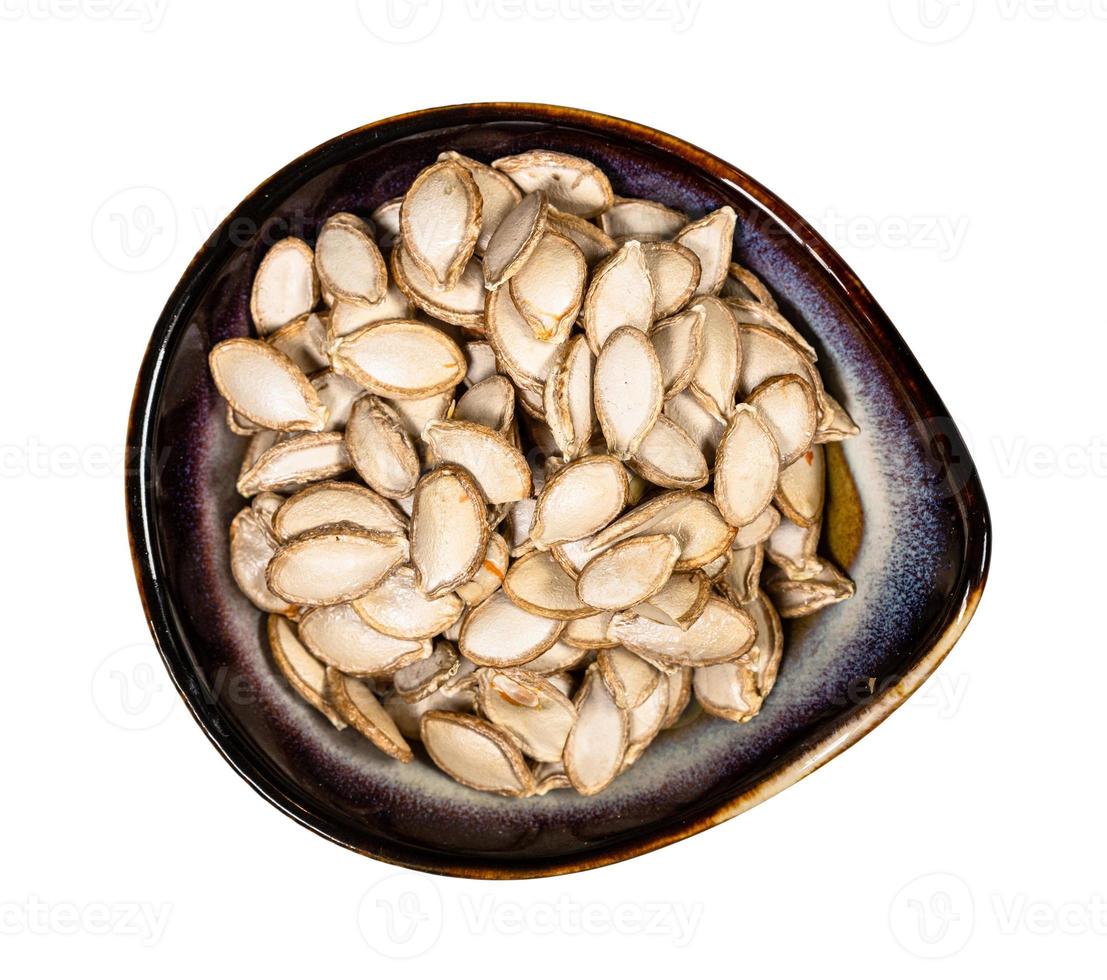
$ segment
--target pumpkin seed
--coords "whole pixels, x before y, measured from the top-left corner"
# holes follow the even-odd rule
[[[734,313],[735,318],[740,325],[760,325],[775,331],[794,343],[812,363],[817,360],[817,353],[803,335],[775,309],[754,301],[735,299],[727,299],[727,304]]]
[[[764,548],[761,544],[750,548],[731,551],[730,558],[726,568],[716,582],[716,587],[734,604],[743,607],[754,599],[758,592],[758,585],[761,575],[764,556]]]
[[[557,364],[547,377],[544,389],[544,405],[547,424],[557,447],[567,461],[585,454],[596,423],[592,397],[593,375],[593,358],[585,337],[578,334],[563,345]]]
[[[825,496],[825,455],[822,445],[816,444],[790,464],[781,470],[779,485],[774,499],[781,512],[797,525],[804,527],[811,527],[821,517]]]
[[[254,450],[265,446],[265,439],[256,447],[252,446],[244,462],[250,462],[239,477],[237,488],[241,495],[249,497],[264,491],[284,491],[308,483],[330,478],[350,469],[351,465],[345,446],[343,434],[338,432],[308,433],[274,442],[251,459]],[[269,437],[267,432],[258,435]]]
[[[509,567],[503,583],[504,590],[516,606],[540,616],[550,619],[568,620],[583,618],[592,614],[596,608],[588,604],[586,600],[578,596],[577,583],[557,562],[548,552],[534,551],[520,558]]]
[[[530,326],[515,305],[508,289],[500,286],[488,294],[486,313],[487,337],[492,346],[502,370],[508,374],[521,390],[530,389],[540,394],[547,376],[556,363],[560,352],[560,345],[537,340]]]
[[[273,528],[278,541],[288,541],[303,533],[329,524],[348,523],[370,530],[399,534],[406,532],[407,521],[394,505],[374,491],[353,483],[325,481],[307,487],[283,502],[273,517]]]
[[[394,689],[384,697],[383,705],[395,722],[403,735],[409,739],[421,739],[420,723],[423,717],[428,713],[436,710],[463,713],[471,713],[476,709],[473,676],[477,668],[466,660],[461,659],[458,671],[437,690],[417,701],[409,703]],[[399,675],[399,669],[393,676]]]
[[[698,306],[704,310],[703,339],[703,351],[690,383],[690,390],[713,417],[725,422],[732,412],[739,383],[742,351],[737,324],[728,305],[714,297],[708,296],[700,299]]]
[[[503,173],[477,161],[452,151],[441,153],[439,160],[452,159],[465,168],[473,178],[480,193],[481,205],[480,230],[475,250],[479,254],[483,254],[492,235],[504,217],[521,199],[522,195],[514,183]]]
[[[618,707],[611,693],[600,677],[598,666],[592,665],[588,669],[574,702],[578,716],[566,742],[563,760],[571,785],[582,795],[594,795],[608,786],[621,769],[628,745],[629,719],[626,711]]]
[[[654,318],[655,288],[641,243],[632,241],[624,245],[596,269],[585,294],[582,311],[582,321],[589,345],[597,356],[612,332],[626,325],[647,333]]]
[[[509,562],[509,548],[503,536],[493,531],[489,537],[487,549],[478,569],[471,579],[455,588],[457,593],[468,606],[478,605],[502,585],[505,577]]]
[[[550,681],[527,670],[512,669],[501,671],[479,670],[478,707],[487,719],[514,737],[525,755],[539,762],[557,762],[561,760],[569,733],[576,719],[576,710],[571,701]]]
[[[649,336],[661,366],[666,401],[688,387],[699,365],[704,349],[704,321],[706,317],[703,305],[697,304],[688,310],[652,325]]]
[[[411,527],[411,561],[416,573],[418,586],[429,598],[436,599],[471,581],[485,563],[490,531],[487,519],[486,501],[477,483],[465,469],[447,463],[422,477],[416,486]]]
[[[693,689],[699,703],[708,714],[735,722],[746,722],[758,712],[763,700],[757,688],[756,673],[749,661],[743,658],[731,662],[695,668],[693,675]]]
[[[688,667],[683,668],[662,674],[662,682],[667,684],[668,690],[667,694],[668,708],[661,725],[662,730],[674,727],[679,722],[690,702],[692,693],[693,669]]]
[[[592,162],[568,154],[545,150],[535,150],[498,159],[492,162],[493,167],[507,174],[525,194],[544,190],[552,205],[559,211],[587,218],[593,217],[607,210],[615,199],[609,180]]]
[[[514,418],[515,393],[510,379],[502,375],[494,374],[472,386],[458,401],[453,414],[453,419],[474,422],[503,435],[510,428]]]
[[[707,464],[703,454],[689,436],[674,422],[662,414],[657,420],[630,460],[630,465],[646,480],[658,486],[673,489],[697,489],[707,483],[709,476]]]
[[[396,415],[406,433],[418,448],[423,429],[429,422],[446,419],[454,405],[454,388],[437,394],[418,399],[396,398],[383,400],[389,409]]]
[[[814,441],[818,443],[826,443],[838,441],[858,435],[861,430],[841,405],[831,396],[824,392],[823,397],[824,405],[819,424]]]
[[[768,506],[754,520],[739,529],[732,543],[732,549],[737,550],[749,548],[765,542],[776,529],[780,522],[780,514],[774,507]]]
[[[609,636],[610,624],[614,614],[608,611],[601,611],[589,617],[569,622],[561,639],[565,644],[583,651],[590,651],[610,648],[618,645],[618,641]]]
[[[424,312],[447,323],[479,330],[483,324],[483,308],[485,293],[480,262],[474,258],[465,265],[455,284],[448,287],[441,286],[410,259],[402,245],[393,250],[390,263],[393,277],[397,285],[411,303]]]
[[[467,615],[460,634],[459,647],[463,655],[477,665],[500,668],[524,665],[551,647],[564,628],[564,621],[536,615],[514,604],[506,592],[500,590],[491,595]]]
[[[627,768],[637,760],[660,731],[668,713],[668,699],[669,689],[667,684],[658,683],[642,703],[628,711],[628,746],[623,768]]]
[[[367,685],[362,681],[345,675],[333,667],[328,667],[326,672],[327,690],[336,710],[345,721],[368,739],[379,749],[400,762],[409,763],[413,758],[413,752],[394,722]]]
[[[732,262],[729,267],[726,279],[720,293],[723,298],[733,298],[755,302],[772,309],[776,309],[776,303],[769,290],[754,273],[737,263]]]
[[[460,618],[464,608],[463,601],[452,592],[437,598],[429,598],[419,589],[414,569],[401,565],[377,586],[352,602],[355,611],[371,626],[383,633],[401,639],[422,639],[437,636]]]
[[[371,213],[371,219],[376,230],[378,244],[382,248],[392,248],[400,239],[400,219],[403,196],[390,199],[379,206]]]
[[[413,492],[420,476],[420,462],[412,441],[396,412],[380,399],[367,394],[354,405],[345,433],[347,451],[356,471],[370,487],[382,496],[394,500],[405,497]]]
[[[558,234],[546,231],[523,265],[509,280],[508,287],[516,308],[527,322],[538,340],[551,343],[560,343],[566,339],[580,310],[587,273],[587,267],[583,254],[572,241]]]
[[[433,694],[458,673],[461,663],[453,643],[443,640],[434,643],[433,651],[427,656],[396,671],[392,679],[395,692],[408,703],[418,702]]]
[[[626,503],[628,488],[626,470],[614,457],[601,455],[584,457],[566,465],[547,481],[537,499],[530,537],[537,547],[546,548],[559,543],[576,541],[589,537],[608,525],[622,510]]]
[[[684,307],[695,293],[700,277],[700,262],[696,254],[690,249],[674,242],[644,242],[643,251],[655,290],[654,316],[659,319],[671,316]]]
[[[742,404],[735,410],[719,444],[715,472],[714,495],[720,511],[728,522],[736,528],[752,522],[770,503],[778,483],[781,459],[774,433],[756,407]]]
[[[472,255],[480,232],[482,200],[481,194],[471,173],[457,161],[447,158],[427,167],[418,174],[404,197],[400,212],[400,231],[405,253],[426,276],[445,289],[453,289]]]
[[[669,579],[682,551],[678,538],[668,534],[657,534],[630,538],[620,542],[593,558],[582,571],[576,585],[577,593],[583,602],[594,609],[623,610],[645,601],[662,589]]]
[[[700,262],[701,275],[694,294],[704,296],[715,296],[720,292],[728,274],[736,222],[736,214],[730,206],[725,206],[687,225],[674,236],[674,241],[688,248],[696,254]]]
[[[783,570],[766,579],[765,590],[771,599],[781,618],[795,618],[802,617],[851,597],[855,591],[855,584],[828,561],[822,560],[818,571],[808,578],[798,579],[789,578]]]
[[[564,642],[565,632],[561,638],[557,641],[546,651],[527,663],[526,670],[540,676],[545,676],[559,674],[579,667],[588,655],[588,651],[577,648]],[[571,622],[566,630],[571,629]]]
[[[755,669],[758,691],[763,699],[767,697],[775,684],[783,654],[783,629],[780,617],[773,605],[763,594],[758,593],[753,600],[743,607],[751,616],[755,624],[756,632],[755,646],[747,653]]]
[[[267,612],[287,615],[295,604],[272,591],[266,582],[266,570],[276,550],[261,520],[252,507],[246,506],[236,516],[230,526],[230,564],[233,578],[241,591],[257,608]]]
[[[358,382],[363,388],[375,394],[400,398],[423,398],[452,389],[464,378],[467,367],[463,354],[454,342],[444,333],[429,325],[413,320],[391,320],[368,325],[337,341],[330,352],[334,369]]]
[[[700,617],[711,594],[711,581],[703,569],[690,572],[674,573],[663,587],[646,601],[641,602],[633,607],[633,612],[657,623],[687,629]]]
[[[373,236],[373,229],[357,216],[347,213],[338,213],[328,218],[320,229],[315,248],[315,263],[321,285],[333,299],[355,303],[376,304],[385,297],[388,282],[386,265]]]
[[[482,341],[472,341],[466,343],[463,347],[468,366],[464,381],[467,386],[471,387],[497,373],[496,356],[492,347],[489,343]]]
[[[497,288],[509,280],[522,269],[536,249],[545,234],[549,211],[549,200],[542,191],[526,195],[504,216],[485,248],[483,259],[483,282],[489,290]]]
[[[267,337],[269,343],[295,363],[298,368],[306,375],[329,366],[327,325],[323,317],[316,313],[309,313],[295,320],[271,334]]]
[[[331,344],[338,339],[372,323],[397,319],[410,319],[414,311],[413,306],[395,283],[390,283],[381,299],[374,304],[366,304],[337,300],[331,309],[327,319],[328,340]]]
[[[285,431],[320,431],[326,423],[326,412],[316,392],[301,369],[287,356],[266,342],[247,338],[235,338],[216,344],[209,356],[209,364],[216,387],[238,415],[263,428]]]
[[[501,727],[470,715],[434,710],[424,715],[421,722],[421,738],[431,758],[438,767],[457,782],[474,789],[511,797],[526,796],[534,790],[534,778],[515,742]]]
[[[681,230],[687,223],[687,215],[654,201],[642,199],[618,198],[600,215],[600,224],[605,233],[613,237],[641,238],[646,237],[670,238]]]
[[[822,571],[822,561],[815,556],[821,530],[821,520],[808,527],[803,527],[785,518],[781,518],[765,544],[766,557],[785,572],[788,578],[795,580],[813,577]]]
[[[782,467],[786,468],[806,453],[811,447],[818,423],[818,413],[814,393],[808,383],[798,375],[786,375],[764,381],[747,398],[748,404],[755,406],[774,437],[779,449]]]
[[[253,281],[250,300],[250,312],[259,336],[268,334],[312,311],[319,301],[320,293],[312,249],[301,239],[289,237],[276,242],[268,251],[262,260]]]
[[[328,420],[324,430],[329,432],[344,430],[354,403],[365,392],[358,383],[329,369],[313,374],[310,380],[321,402],[327,411]]]
[[[590,269],[612,254],[618,247],[614,240],[593,223],[577,216],[550,209],[547,220],[547,228],[568,238],[581,250]]]
[[[367,624],[349,604],[314,607],[302,617],[299,626],[300,639],[314,656],[326,664],[350,675],[372,677],[389,676],[400,668],[425,657],[433,649],[429,640],[405,640],[387,636]]]
[[[617,706],[624,709],[633,709],[643,704],[661,682],[662,674],[654,667],[634,654],[620,647],[599,651],[596,661],[600,675],[608,688]]]
[[[428,424],[424,429],[423,438],[437,464],[453,463],[467,470],[476,481],[489,504],[497,504],[527,498],[531,490],[531,478],[530,471],[522,454],[494,431],[470,421],[436,421]]]
[[[664,415],[677,424],[691,439],[703,455],[709,466],[715,465],[718,444],[725,429],[725,423],[709,413],[699,400],[686,389],[667,399],[663,409]]]
[[[596,414],[611,454],[618,459],[626,459],[633,455],[660,415],[664,392],[660,364],[651,344],[643,332],[633,327],[619,327],[609,335],[597,359],[593,384]]]
[[[275,664],[296,693],[320,712],[339,730],[346,728],[346,724],[329,701],[326,684],[326,667],[312,655],[300,641],[293,623],[283,616],[270,614],[267,623],[267,632],[271,654]]]
[[[676,666],[697,667],[732,661],[743,655],[753,644],[755,632],[753,621],[749,614],[719,597],[710,597],[700,617],[686,630],[657,623],[631,612],[619,612],[613,617],[610,632],[614,639],[633,652]]]

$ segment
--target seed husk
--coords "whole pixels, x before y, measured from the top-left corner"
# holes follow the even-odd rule
[[[782,468],[787,468],[811,449],[818,422],[818,412],[814,392],[804,379],[796,375],[786,375],[765,381],[748,395],[747,402],[757,408],[776,441],[780,455]]]
[[[622,610],[645,601],[662,589],[669,579],[680,556],[681,546],[678,538],[668,534],[656,534],[630,538],[612,546],[592,559],[584,568],[576,584],[577,593],[582,601],[593,609]]]
[[[704,351],[704,321],[706,317],[703,305],[697,304],[688,310],[654,324],[649,335],[661,366],[666,400],[686,389],[694,376]]]
[[[660,624],[674,626],[680,629],[687,629],[700,617],[711,594],[711,581],[702,569],[690,572],[674,573],[662,589],[645,601],[633,606],[633,612]]]
[[[400,639],[422,639],[437,636],[459,619],[464,609],[462,600],[451,592],[437,598],[430,598],[418,588],[414,570],[408,566],[400,566],[377,586],[352,602],[355,611],[370,625],[381,632]]]
[[[696,668],[693,675],[693,689],[699,703],[708,714],[735,722],[745,722],[757,714],[763,700],[757,688],[755,671],[747,659],[743,658],[732,662]]]
[[[755,669],[758,691],[763,699],[768,696],[775,684],[783,654],[783,629],[780,617],[773,605],[761,592],[752,600],[743,607],[751,616],[755,624],[756,632],[755,644],[747,654]]]
[[[440,286],[411,260],[402,246],[397,246],[392,253],[390,265],[395,283],[414,306],[439,320],[455,325],[479,330],[483,324],[483,308],[485,293],[480,262],[474,258],[465,265],[456,283],[449,288]]]
[[[703,455],[709,466],[714,466],[719,442],[725,429],[725,423],[709,413],[699,400],[686,389],[667,399],[663,411],[665,415],[678,425],[692,440]]]
[[[742,351],[739,390],[740,394],[747,396],[767,380],[785,375],[799,375],[814,387],[817,374],[812,368],[811,362],[797,344],[773,328],[750,324],[739,324],[739,331]]]
[[[816,444],[781,471],[779,485],[774,500],[781,512],[797,525],[809,528],[821,518],[825,496],[825,459],[822,445]]]
[[[300,641],[294,624],[283,616],[272,614],[267,619],[267,632],[271,654],[277,667],[296,693],[320,712],[340,731],[347,725],[329,701],[326,685],[326,667],[310,653]]]
[[[459,647],[463,655],[477,665],[500,668],[524,665],[546,651],[557,640],[565,625],[564,621],[536,615],[514,604],[505,591],[501,590],[494,593],[467,615],[460,634]]]
[[[467,386],[471,387],[497,373],[496,355],[491,345],[485,341],[470,341],[465,344],[463,349],[468,363],[468,367],[464,381]]]
[[[668,685],[668,709],[661,725],[662,730],[674,727],[680,720],[691,700],[693,672],[692,668],[684,667],[677,670],[663,674],[662,682]]]
[[[230,529],[230,564],[233,578],[241,591],[256,607],[264,611],[286,615],[291,612],[295,604],[272,591],[266,582],[266,569],[276,551],[262,521],[253,509],[248,506],[241,509],[232,522]]]
[[[770,506],[765,508],[754,520],[739,529],[732,543],[732,550],[740,550],[764,543],[776,529],[780,522],[781,515],[774,507]]]
[[[286,325],[268,336],[267,342],[290,359],[306,375],[329,366],[327,323],[319,313],[309,313]]]
[[[467,365],[460,349],[446,334],[430,325],[413,320],[392,320],[371,324],[339,340],[331,350],[331,359],[335,370],[349,377],[374,394],[399,398],[425,398],[454,388],[465,376]]]
[[[626,459],[633,455],[660,415],[664,392],[660,365],[647,336],[635,327],[619,327],[609,335],[597,359],[593,382],[595,410],[610,453],[618,459]]]
[[[476,182],[470,172],[457,161],[447,157],[424,169],[415,179],[404,197],[400,213],[400,231],[405,253],[425,275],[447,290],[454,288],[466,264],[471,258],[480,232],[482,198]]]
[[[508,212],[521,200],[522,195],[514,183],[504,174],[482,163],[452,151],[446,151],[440,155],[439,160],[451,159],[463,166],[473,178],[481,195],[480,230],[475,249],[477,254],[483,254],[492,235]]]
[[[433,647],[428,640],[405,640],[387,636],[367,624],[349,604],[315,607],[303,616],[299,625],[300,639],[313,655],[327,665],[353,676],[378,677],[389,676],[400,668],[425,657]]]
[[[725,206],[688,225],[675,235],[674,241],[688,248],[696,254],[700,262],[701,270],[700,281],[695,290],[697,296],[717,295],[722,288],[728,274],[737,215],[730,206]]]
[[[576,719],[576,710],[571,701],[550,681],[528,670],[512,669],[501,671],[479,670],[478,706],[485,717],[514,737],[525,755],[539,762],[557,762],[561,760],[569,733]]]
[[[316,392],[301,369],[287,356],[266,342],[247,338],[235,338],[216,344],[209,356],[209,364],[216,387],[238,415],[263,428],[285,431],[320,431],[327,421],[326,412]]]
[[[789,578],[795,580],[813,577],[822,571],[823,562],[815,555],[821,531],[821,520],[809,527],[803,527],[783,517],[765,543],[766,557],[774,564],[781,568]]]
[[[539,191],[526,195],[506,214],[491,237],[484,251],[482,270],[485,287],[490,290],[497,288],[509,280],[522,269],[538,246],[546,231],[550,204],[545,193]]]
[[[737,324],[728,306],[714,296],[701,297],[697,305],[704,310],[703,350],[690,384],[690,390],[710,413],[724,423],[732,412],[739,383],[742,351]]]
[[[461,661],[453,644],[444,640],[435,641],[431,654],[423,658],[397,670],[393,676],[392,681],[395,692],[406,702],[413,703],[423,700],[436,692],[448,681],[457,674],[461,666]]]
[[[367,394],[354,405],[345,431],[346,447],[355,469],[369,487],[384,497],[395,500],[405,497],[413,492],[420,476],[420,461],[412,440],[396,412],[380,399]]]
[[[371,214],[371,220],[376,230],[378,244],[383,249],[391,249],[400,239],[400,216],[403,199],[402,195],[390,199],[378,206]]]
[[[354,403],[365,392],[356,382],[337,373],[330,369],[325,369],[312,375],[310,380],[328,414],[328,420],[324,430],[330,432],[344,430]]]
[[[559,543],[576,541],[589,537],[608,525],[621,512],[627,501],[628,485],[626,470],[613,456],[585,456],[566,465],[548,480],[538,496],[530,538],[538,548],[547,548]]]
[[[573,241],[581,251],[590,269],[616,251],[618,247],[614,240],[593,223],[577,216],[551,209],[548,215],[547,227]]]
[[[616,329],[626,326],[633,327],[644,333],[648,332],[654,319],[655,288],[641,243],[633,240],[622,246],[616,253],[604,261],[594,272],[585,294],[582,310],[582,321],[589,345],[597,356],[609,337]]]
[[[487,336],[502,370],[509,375],[520,389],[520,396],[528,389],[538,394],[538,412],[542,413],[541,394],[546,378],[557,362],[561,345],[537,340],[530,326],[517,309],[508,289],[501,286],[488,293],[486,312]]]
[[[398,418],[404,430],[418,449],[423,429],[430,422],[448,418],[454,405],[454,389],[419,399],[396,398],[384,399],[385,403]]]
[[[824,391],[823,396],[824,404],[814,442],[819,443],[828,443],[843,440],[857,435],[861,432],[857,425],[836,399]]]
[[[509,379],[502,375],[494,374],[472,386],[458,401],[452,417],[457,420],[474,422],[503,435],[509,429],[514,419],[515,396],[513,387]]]
[[[544,405],[547,424],[558,449],[566,460],[572,460],[585,454],[592,436],[596,422],[592,397],[594,361],[585,337],[578,334],[564,344],[556,366],[547,377],[544,389]]]
[[[625,539],[646,534],[672,534],[680,541],[682,552],[674,571],[688,571],[705,565],[727,551],[736,531],[726,523],[711,497],[704,493],[695,491],[672,491],[651,499],[628,512],[593,537],[590,546],[593,552],[597,553]]]
[[[341,212],[327,218],[320,231],[315,245],[315,262],[322,288],[334,299],[353,303],[376,304],[384,298],[388,283],[386,265],[373,236],[373,230],[366,222],[352,214]]]
[[[655,290],[654,316],[659,319],[671,316],[683,308],[694,295],[700,279],[700,265],[698,256],[690,249],[674,242],[658,241],[643,243],[643,251]]]
[[[421,738],[431,758],[440,769],[456,781],[473,789],[511,797],[522,797],[530,794],[534,787],[534,778],[522,754],[510,736],[500,727],[490,722],[469,715],[436,710],[426,713],[421,719]]]
[[[567,739],[563,758],[566,772],[573,788],[583,795],[594,795],[608,786],[621,769],[628,743],[629,719],[626,711],[618,707],[611,693],[600,677],[598,666],[592,665],[588,669],[574,702],[577,713],[577,719]]]
[[[545,618],[567,620],[583,618],[594,613],[596,608],[578,596],[577,583],[557,562],[548,552],[535,551],[521,557],[510,566],[504,579],[503,588],[513,603],[523,609]]]
[[[775,573],[766,580],[765,590],[778,612],[781,618],[799,618],[851,597],[855,591],[855,584],[827,560],[822,560],[820,570],[810,577],[801,579],[790,579],[784,571]]]
[[[636,761],[661,730],[668,713],[668,684],[658,683],[642,703],[628,711],[628,747],[623,766],[624,770]]]
[[[764,545],[756,545],[750,548],[731,551],[730,559],[726,568],[716,582],[716,588],[734,604],[743,607],[754,599],[758,592],[758,585],[761,575],[764,556]]]
[[[530,471],[522,454],[494,431],[478,424],[464,421],[441,421],[428,424],[424,429],[423,438],[437,464],[452,463],[467,470],[477,483],[489,504],[497,504],[529,497],[532,485]]]
[[[263,439],[259,447],[251,447],[244,462],[251,462],[239,477],[237,488],[241,495],[249,497],[264,491],[282,491],[339,475],[352,467],[345,446],[343,434],[339,432],[304,433],[304,434],[274,442],[252,459],[254,449],[263,447],[267,440]],[[268,437],[269,433],[258,433],[259,437]]]
[[[626,198],[616,198],[609,208],[600,215],[600,225],[607,234],[614,237],[638,238],[642,240],[650,238],[670,238],[681,230],[687,223],[687,216],[683,213],[651,200]]]
[[[411,526],[411,561],[416,573],[419,587],[431,598],[439,598],[473,579],[485,561],[490,532],[485,498],[476,481],[465,469],[452,465],[442,465],[421,478],[416,487]]]
[[[575,669],[580,666],[590,652],[567,644],[564,640],[564,632],[561,638],[557,641],[546,651],[527,663],[526,670],[537,675],[546,676],[558,674]]]
[[[737,263],[732,262],[729,267],[726,279],[720,293],[723,298],[732,298],[753,301],[772,309],[776,310],[776,303],[769,290],[754,273]]]
[[[534,150],[494,160],[491,166],[505,173],[526,193],[544,191],[552,205],[559,211],[587,218],[593,217],[607,210],[615,200],[609,180],[599,168],[587,160],[567,154],[548,150]]]
[[[312,249],[301,239],[290,237],[276,242],[262,259],[252,284],[250,303],[251,316],[259,336],[268,334],[312,311],[318,302],[320,295]]]
[[[753,301],[734,299],[727,299],[727,305],[734,311],[735,318],[740,325],[761,325],[782,335],[797,346],[811,363],[817,361],[817,353],[803,335],[775,309]]]
[[[456,592],[468,606],[477,606],[502,585],[506,574],[509,562],[509,548],[503,536],[493,531],[489,537],[487,550],[476,572],[469,581],[463,583],[457,587]]]
[[[614,614],[608,611],[601,611],[589,617],[569,622],[560,640],[566,644],[583,651],[599,650],[617,646],[618,641],[609,636],[610,624]]]
[[[398,761],[406,763],[413,761],[413,752],[393,720],[370,689],[363,681],[345,675],[333,667],[328,667],[326,672],[327,690],[336,710],[345,721],[372,742],[377,748]]]
[[[350,524],[327,525],[306,532],[279,548],[268,567],[265,580],[273,592],[298,605],[329,605],[345,602],[364,594],[376,586],[406,558],[406,541],[401,535],[369,530]]]
[[[523,266],[510,278],[508,285],[514,305],[527,322],[538,340],[551,343],[560,343],[566,339],[580,310],[587,273],[587,267],[583,254],[570,239],[548,230],[541,238]]]
[[[661,672],[638,656],[620,647],[615,647],[598,653],[596,661],[601,676],[618,707],[625,709],[637,708],[652,694],[661,681]]]
[[[333,344],[336,340],[372,323],[388,320],[401,319],[411,319],[415,309],[402,291],[394,283],[390,283],[381,299],[373,304],[355,303],[337,299],[327,316],[326,326],[329,345]]]
[[[673,489],[698,489],[707,483],[709,476],[708,466],[702,452],[685,432],[674,422],[661,414],[630,460],[630,464],[644,479],[657,486]]]
[[[394,505],[372,490],[353,483],[324,481],[305,488],[283,502],[273,518],[273,530],[279,541],[287,541],[303,533],[329,524],[350,523],[366,529],[391,533],[405,533],[408,521]]]
[[[736,660],[752,646],[755,632],[753,621],[749,614],[719,597],[710,597],[699,618],[686,630],[653,622],[632,612],[617,613],[613,618],[610,630],[612,636],[626,648],[643,656],[676,666],[696,667]]]
[[[759,516],[770,503],[778,483],[780,468],[780,452],[770,426],[755,407],[743,404],[736,408],[720,442],[716,459],[714,493],[719,510],[730,524],[737,528],[749,523]]]

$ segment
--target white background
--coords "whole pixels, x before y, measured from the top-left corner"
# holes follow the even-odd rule
[[[1107,942],[1101,760],[1104,642],[1099,624],[1104,475],[1103,104],[1107,0],[870,0],[864,3],[681,0],[468,0],[456,3],[225,3],[176,0],[0,0],[4,214],[0,248],[7,347],[3,424],[5,667],[0,692],[4,783],[0,859],[0,967],[7,976],[180,977],[245,970],[275,976],[377,976],[402,955],[412,976],[452,976],[463,963],[487,977],[563,977],[566,970],[790,976],[829,971],[869,976],[1090,975]],[[329,845],[271,808],[222,762],[177,700],[149,643],[126,544],[121,458],[132,383],[155,319],[189,258],[221,217],[268,174],[326,138],[387,115],[434,104],[499,98],[575,104],[638,120],[708,148],[762,180],[825,232],[886,308],[972,442],[997,529],[991,581],[975,622],[932,682],[875,733],[812,777],[730,824],[628,863],[558,880],[480,884],[403,873]],[[380,914],[395,914],[391,943]]]

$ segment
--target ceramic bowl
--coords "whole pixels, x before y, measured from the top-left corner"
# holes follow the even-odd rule
[[[895,328],[854,274],[817,233],[780,199],[734,166],[671,136],[633,123],[584,111],[543,105],[496,103],[430,109],[377,122],[332,140],[290,163],[248,196],[221,225],[189,266],[155,326],[136,386],[128,439],[133,461],[126,492],[135,570],[151,629],[173,680],[196,720],[222,755],[258,792],[298,822],[337,843],[387,862],[450,875],[510,878],[558,874],[617,862],[689,836],[739,814],[811,772],[872,730],[914,691],[944,658],[971,618],[985,582],[990,538],[986,502],[971,459],[943,404]],[[449,147],[485,162],[536,146],[587,156],[609,174],[617,195],[653,198],[697,216],[727,203],[737,211],[736,257],[770,286],[784,314],[813,341],[827,386],[861,426],[862,436],[831,447],[825,551],[857,581],[855,598],[787,627],[786,654],[775,690],[756,719],[741,725],[703,717],[661,735],[638,763],[595,798],[559,790],[539,799],[513,800],[475,792],[456,784],[422,758],[407,767],[386,758],[352,729],[339,733],[295,696],[267,658],[263,618],[235,588],[228,566],[228,524],[242,504],[233,485],[245,442],[226,428],[223,404],[207,375],[207,353],[218,340],[249,333],[248,297],[252,275],[269,244],[291,233],[311,240],[325,215],[340,209],[364,214],[405,189],[418,171]]]

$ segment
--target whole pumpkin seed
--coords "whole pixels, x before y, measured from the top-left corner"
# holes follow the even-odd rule
[[[276,242],[265,255],[255,275],[251,291],[250,308],[252,319],[259,335],[264,336],[311,312],[319,301],[320,293],[312,249],[300,239],[289,237]]]

